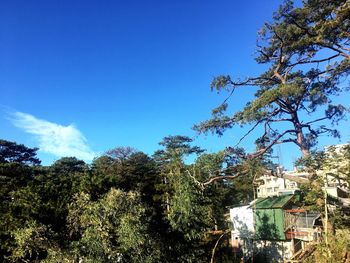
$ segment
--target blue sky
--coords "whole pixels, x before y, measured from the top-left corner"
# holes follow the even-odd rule
[[[5,0],[0,2],[0,92],[0,138],[11,140],[31,146],[40,147],[39,156],[46,165],[64,155],[75,155],[86,160],[115,146],[131,146],[150,154],[159,148],[158,143],[164,136],[177,134],[195,136],[191,128],[196,123],[209,117],[211,109],[221,102],[223,97],[210,92],[209,85],[212,78],[220,74],[230,74],[243,77],[259,73],[262,69],[253,62],[257,32],[263,23],[271,18],[272,12],[278,7],[279,1],[204,1],[194,0],[154,1],[88,1],[29,1]],[[244,131],[236,127],[221,138],[210,136],[196,137],[195,143],[213,152],[236,143]],[[254,89],[237,92],[232,109],[239,109],[251,98]],[[293,146],[285,146],[281,149],[283,162],[288,166],[299,155]],[[342,143],[350,140],[347,121],[340,127],[343,132]],[[253,136],[243,143],[249,150],[253,149]],[[321,138],[321,145],[340,142],[326,138]],[[347,103],[350,99],[348,94],[339,99]]]

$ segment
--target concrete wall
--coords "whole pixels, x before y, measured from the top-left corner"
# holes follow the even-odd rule
[[[259,257],[260,260],[264,260],[266,262],[275,262],[273,261],[282,262],[288,259],[292,256],[293,250],[293,245],[292,241],[266,241],[260,240],[254,242],[254,253],[256,257],[260,256]]]

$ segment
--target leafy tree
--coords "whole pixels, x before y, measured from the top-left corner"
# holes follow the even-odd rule
[[[338,180],[340,186],[345,188],[350,186],[350,144],[344,144],[346,145],[333,146],[327,147],[324,160],[321,167],[327,174]]]
[[[155,184],[159,183],[159,175],[154,160],[145,154],[141,152],[137,152],[132,154],[125,164],[126,168],[125,170],[126,172],[125,178],[128,180],[124,189],[127,191],[135,191],[140,193],[142,201],[149,205],[154,205],[153,201],[153,197],[156,193]]]
[[[41,207],[42,213],[39,221],[51,227],[51,228],[64,236],[66,231],[65,229],[66,225],[66,218],[68,214],[68,205],[72,200],[73,196],[80,191],[81,183],[88,172],[88,167],[84,162],[74,157],[63,157],[55,162],[49,167],[44,168],[39,176],[37,176],[31,184],[32,191],[37,193],[40,197],[42,202]]]
[[[309,156],[297,160],[296,164],[300,170],[315,171],[314,180],[302,186],[303,191],[305,194],[304,201],[304,205],[310,209],[316,211],[324,212],[324,202],[325,200],[324,189],[328,184],[328,179],[332,178],[338,181],[340,187],[344,189],[348,188],[350,184],[350,144],[342,145],[337,147],[333,146],[328,147],[325,151],[312,152]],[[338,209],[332,213],[331,222],[335,227],[346,228],[350,227],[350,215],[347,207],[343,205],[343,203],[335,198],[328,195],[327,202],[336,205]]]
[[[77,157],[64,157],[56,161],[51,165],[50,169],[53,173],[60,174],[64,174],[81,173],[85,172],[88,168],[85,162],[76,158]]]
[[[210,216],[210,210],[208,204],[208,202],[202,192],[191,178],[184,174],[180,174],[176,177],[172,177],[174,192],[170,203],[169,216],[169,220],[170,224],[173,229],[182,233],[187,240],[191,241],[203,238],[205,231],[209,230]]]
[[[207,198],[203,194],[202,189],[200,189],[189,172],[190,167],[184,163],[185,158],[192,154],[199,154],[204,151],[196,146],[191,145],[192,139],[185,136],[169,136],[164,138],[160,144],[164,148],[155,152],[154,157],[158,167],[161,180],[157,186],[158,191],[155,198],[161,201],[163,205],[163,212],[166,216],[161,218],[158,222],[164,222],[162,226],[162,235],[164,242],[164,251],[168,262],[207,262],[206,250],[206,244],[202,241],[206,230],[209,229],[210,219],[209,215],[210,211]]]
[[[14,240],[11,235],[11,231],[20,226],[35,212],[35,208],[27,198],[26,205],[19,205],[20,202],[16,202],[22,198],[16,198],[22,195],[15,191],[19,191],[33,197],[26,187],[34,178],[38,171],[37,165],[40,165],[40,161],[36,156],[37,148],[29,148],[23,145],[4,140],[0,140],[0,223],[0,261],[2,261],[4,256],[9,255],[10,251],[14,244]]]
[[[235,196],[238,192],[233,184],[229,182],[221,180],[218,180],[213,183],[207,185],[205,188],[203,186],[203,194],[207,199],[206,204],[207,202],[206,209],[210,215],[211,221],[211,228],[217,230],[221,230],[227,227],[224,214],[227,213],[226,208],[228,206],[237,203]],[[198,181],[202,182],[210,180],[210,178],[217,176],[217,172],[222,170],[225,164],[225,153],[226,152],[222,151],[217,153],[205,153],[199,156],[196,161],[195,164],[190,167],[189,170]],[[242,186],[241,184],[237,184],[238,187]]]
[[[103,155],[93,161],[90,175],[84,178],[82,188],[91,195],[93,199],[100,197],[107,192],[113,187],[121,189],[125,191],[136,191],[141,193],[142,197],[151,201],[152,197],[150,197],[154,190],[155,179],[157,181],[157,172],[154,161],[144,153],[137,151],[129,147],[119,148],[108,151],[107,155]]]
[[[22,144],[18,144],[14,142],[4,140],[0,140],[0,163],[16,163],[28,165],[38,165],[42,162],[36,157],[36,153],[38,149],[39,148],[29,148],[25,146]]]
[[[98,199],[108,192],[111,187],[117,187],[117,178],[116,173],[114,167],[114,159],[108,156],[104,155],[93,160],[90,171],[89,176],[85,176],[81,186],[82,191],[84,191],[90,194],[93,201]]]
[[[327,244],[324,239],[318,244],[314,253],[308,258],[304,261],[307,263],[319,262],[320,263],[332,263],[345,262],[349,258],[349,254],[350,234],[349,229],[344,229],[342,230],[338,230],[334,236],[329,236]]]
[[[293,143],[297,145],[304,156],[308,155],[311,147],[315,145],[320,134],[329,134],[335,137],[339,137],[339,132],[326,123],[335,124],[344,117],[346,109],[343,105],[336,105],[332,103],[332,98],[349,87],[341,83],[349,73],[350,67],[350,42],[349,38],[350,20],[350,6],[347,0],[330,1],[326,0],[306,0],[301,7],[294,7],[292,1],[286,1],[274,15],[272,23],[266,23],[260,32],[258,44],[256,62],[267,66],[267,70],[256,77],[249,77],[244,80],[234,80],[229,76],[218,76],[211,82],[211,88],[218,91],[227,90],[230,94],[224,103],[212,111],[212,118],[194,127],[199,132],[211,132],[222,135],[224,131],[236,125],[252,124],[253,126],[243,138],[261,124],[265,130],[258,140],[261,148],[247,157],[252,158],[265,154],[273,145],[284,143]],[[256,87],[255,97],[241,110],[232,115],[228,114],[228,101],[236,89],[244,86],[251,87]],[[323,108],[324,112],[322,116],[318,114]]]
[[[71,230],[71,234],[80,238],[71,245],[79,259],[85,262],[157,262],[157,258],[156,247],[152,247],[152,239],[147,233],[147,228],[148,222],[144,216],[145,210],[141,204],[138,194],[134,192],[125,192],[112,188],[102,199],[94,202],[90,201],[89,195],[82,193],[76,196],[75,201],[70,205],[69,222]]]
[[[184,158],[192,154],[199,154],[205,151],[197,146],[190,146],[193,140],[187,136],[175,135],[177,136],[168,136],[163,138],[163,140],[159,144],[165,149],[157,150],[154,154],[154,158],[162,167],[166,166],[170,167],[172,163],[175,165],[183,162]]]
[[[158,189],[164,194],[159,198],[163,199],[163,203],[165,203],[166,213],[170,212],[169,211],[170,198],[172,193],[172,186],[170,185],[169,178],[177,175],[183,172],[185,166],[184,163],[184,159],[188,156],[192,154],[199,154],[203,152],[203,150],[196,146],[191,146],[192,139],[186,136],[175,135],[177,136],[166,136],[159,144],[165,149],[158,150],[154,153],[153,157],[157,164],[161,174],[162,178],[162,183],[158,185]]]
[[[117,147],[115,148],[110,150],[106,152],[106,156],[110,157],[111,158],[115,161],[117,162],[121,162],[126,160],[133,154],[137,152],[137,150],[131,147]]]
[[[0,216],[1,225],[0,228],[0,242],[1,246],[0,255],[2,257],[6,257],[10,256],[12,251],[17,248],[15,237],[18,230],[23,228],[27,223],[35,218],[37,218],[41,211],[40,208],[41,201],[39,196],[34,192],[32,192],[30,187],[27,186],[16,189],[9,192],[9,200],[4,201],[1,205]]]
[[[29,221],[25,226],[20,227],[13,232],[13,237],[14,235],[16,245],[12,252],[12,254],[9,258],[11,262],[41,262],[47,255],[47,251],[54,241],[53,233],[44,225],[39,224],[34,221]]]

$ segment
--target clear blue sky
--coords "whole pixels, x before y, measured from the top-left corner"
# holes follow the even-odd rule
[[[84,158],[117,146],[131,146],[150,154],[158,148],[158,142],[165,136],[178,134],[196,136],[191,127],[196,123],[209,117],[211,109],[221,101],[222,97],[210,92],[209,85],[212,78],[219,74],[230,74],[243,77],[260,72],[253,60],[257,33],[263,22],[270,19],[273,11],[278,7],[279,1],[212,1],[208,0],[140,1],[58,1],[2,0],[0,4],[0,105],[0,138],[46,149],[38,152],[45,165],[56,159],[67,150],[70,155],[72,146],[78,153],[87,152]],[[229,132],[222,138],[200,136],[196,140],[197,144],[213,152],[235,143],[244,131],[237,128]],[[242,107],[252,96],[254,89],[236,94],[233,109]],[[282,150],[282,158],[288,167],[298,153],[288,147]],[[344,142],[349,140],[348,122],[342,126]],[[252,150],[253,136],[242,145]],[[338,143],[338,141],[323,139],[322,144]],[[63,145],[57,138],[69,145]],[[348,96],[341,99],[347,101]]]

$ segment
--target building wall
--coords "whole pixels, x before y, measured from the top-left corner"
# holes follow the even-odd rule
[[[254,254],[256,258],[257,256],[259,261],[255,261],[258,262],[284,262],[284,260],[286,260],[290,259],[293,253],[293,242],[291,241],[266,241],[260,240],[254,242]]]
[[[263,176],[258,179],[262,181],[262,185],[260,185],[257,189],[257,197],[260,198],[279,195],[282,193],[286,193],[288,189],[289,190],[294,190],[298,189],[297,183],[290,181],[286,179],[273,176],[269,175],[265,175]]]
[[[230,210],[230,217],[232,224],[233,222],[233,227],[240,237],[241,238],[252,238],[252,234],[254,231],[254,227],[253,210],[249,207],[251,206],[240,206],[242,207],[238,207],[232,208]]]
[[[257,239],[268,240],[285,240],[284,225],[284,213],[282,209],[255,209],[255,223],[256,231],[255,235]]]

